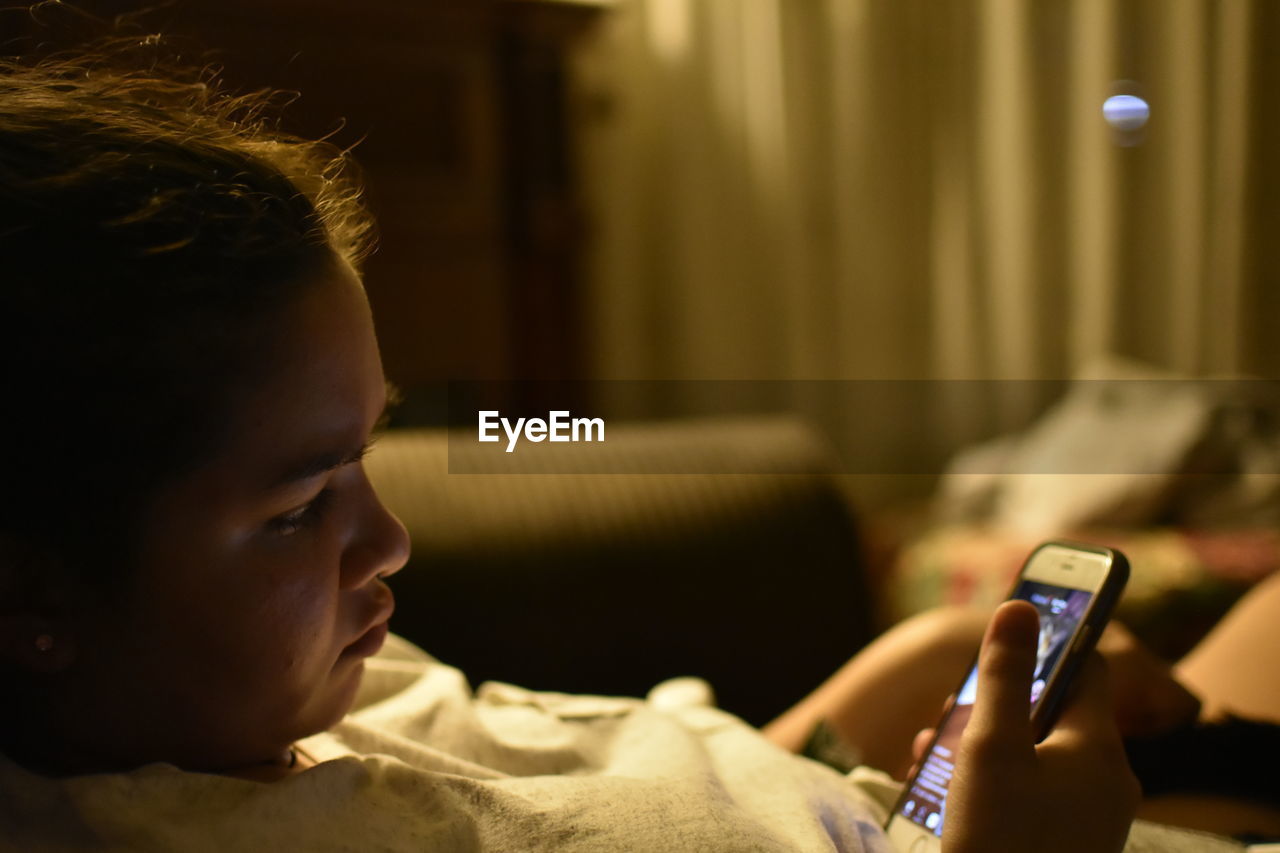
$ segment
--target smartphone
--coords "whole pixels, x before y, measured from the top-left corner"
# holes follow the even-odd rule
[[[1036,666],[1029,703],[1029,712],[1037,742],[1047,736],[1078,666],[1094,647],[1129,577],[1127,558],[1113,549],[1055,540],[1036,547],[1022,567],[1009,598],[1030,601],[1040,613],[1040,627]],[[936,730],[935,737],[904,789],[885,826],[895,849],[921,853],[939,852],[946,815],[947,793],[962,732],[971,715],[977,689],[977,656]]]

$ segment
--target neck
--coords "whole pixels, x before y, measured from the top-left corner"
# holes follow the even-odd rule
[[[194,760],[163,748],[131,756],[99,749],[95,743],[68,736],[66,731],[55,727],[57,716],[49,705],[27,691],[18,690],[10,703],[0,703],[0,753],[31,773],[51,778],[61,778],[98,773],[125,773],[151,763],[170,763],[185,771],[252,779],[259,781],[272,781],[290,775],[300,769],[293,745],[283,745],[262,758],[241,759],[234,764],[222,764],[203,757]]]
[[[126,761],[75,750],[65,743],[21,736],[0,739],[0,753],[31,773],[49,778],[59,779],[98,773],[125,773],[151,763],[169,763],[189,772],[198,772],[261,781],[276,781],[302,769],[296,751],[292,746],[284,747],[275,755],[267,759],[222,767],[190,766],[187,762],[170,760],[158,757],[137,761]],[[5,727],[4,732],[22,731]]]

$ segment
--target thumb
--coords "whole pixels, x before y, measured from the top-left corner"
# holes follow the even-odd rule
[[[977,694],[971,718],[966,731],[983,740],[1021,745],[1025,743],[1027,750],[1034,748],[1030,722],[1030,694],[1035,665],[1040,616],[1032,604],[1022,601],[1011,601],[1003,604],[997,609],[987,629],[979,656]]]

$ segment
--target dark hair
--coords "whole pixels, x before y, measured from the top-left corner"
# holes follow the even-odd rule
[[[264,117],[276,98],[269,93],[235,97],[224,92],[209,72],[174,69],[121,70],[117,52],[36,62],[0,61],[0,436],[0,540],[21,543],[109,584],[132,555],[138,519],[163,483],[214,452],[224,433],[230,400],[271,349],[271,323],[315,274],[339,257],[357,263],[366,247],[370,221],[361,205],[347,156],[330,144],[289,137]]]

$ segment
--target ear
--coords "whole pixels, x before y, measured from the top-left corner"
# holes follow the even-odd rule
[[[75,658],[76,643],[70,622],[64,615],[69,612],[61,567],[56,559],[10,534],[0,533],[0,660],[16,666],[23,671],[48,674],[66,669]]]
[[[71,632],[53,623],[27,614],[6,613],[0,613],[0,660],[15,665],[21,670],[34,673],[51,674],[67,669],[75,659],[75,639]]]

